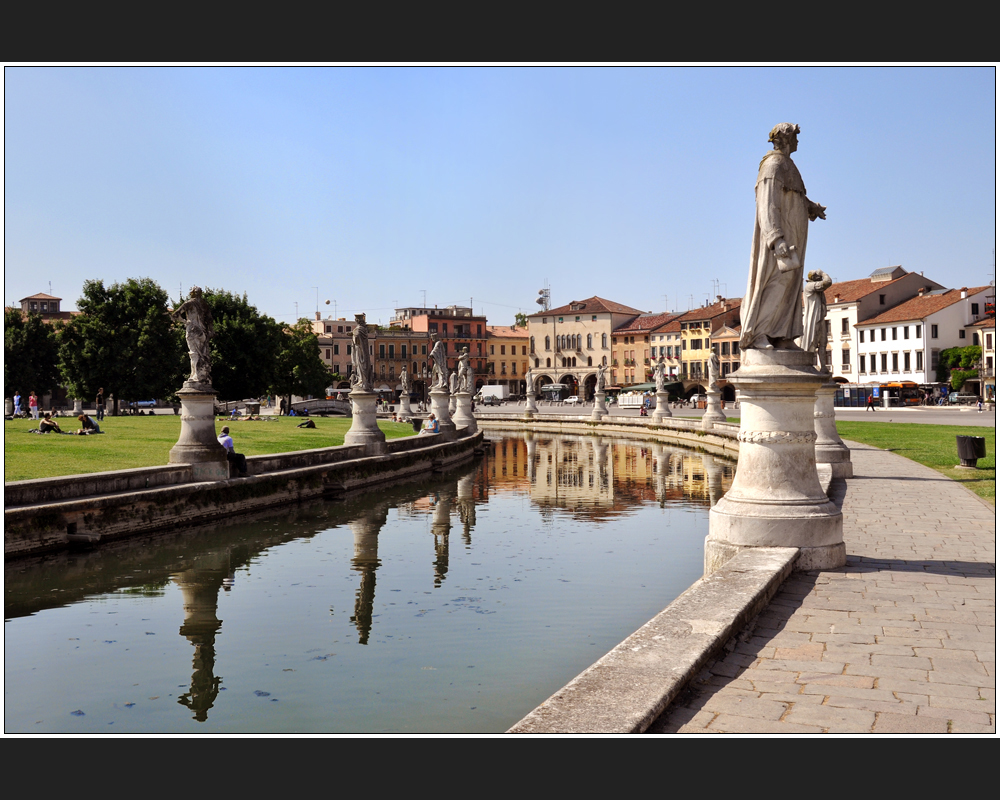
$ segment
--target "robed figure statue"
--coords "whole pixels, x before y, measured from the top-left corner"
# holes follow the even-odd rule
[[[214,335],[214,326],[210,308],[203,297],[203,290],[199,287],[192,287],[188,300],[174,310],[168,312],[170,317],[175,320],[184,319],[186,340],[188,345],[191,370],[189,382],[211,387],[211,360],[209,342]]]

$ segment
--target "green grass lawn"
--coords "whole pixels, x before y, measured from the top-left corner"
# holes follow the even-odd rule
[[[138,417],[107,417],[100,423],[104,434],[87,436],[70,436],[51,433],[46,435],[28,434],[38,423],[32,420],[4,421],[5,481],[12,481],[161,465],[167,464],[169,451],[178,440],[181,419],[173,414]],[[236,451],[251,456],[341,445],[352,420],[341,417],[314,417],[316,429],[299,429],[295,426],[303,420],[299,417],[266,417],[262,422],[216,421],[216,431],[229,424]],[[388,439],[414,435],[412,425],[379,420],[379,426]],[[74,431],[80,427],[75,417],[57,419],[63,430]]]
[[[976,494],[995,504],[995,469],[996,443],[995,428],[850,421],[837,421],[837,430],[842,438],[870,445],[896,453],[929,467],[961,483]],[[956,441],[956,435],[981,436],[986,440],[986,457],[978,462],[979,470],[956,469],[959,462]]]

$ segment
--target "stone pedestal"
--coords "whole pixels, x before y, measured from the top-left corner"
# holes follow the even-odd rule
[[[834,478],[853,478],[853,466],[850,459],[850,451],[839,436],[836,426],[834,397],[839,384],[832,382],[828,382],[823,384],[817,392],[814,415],[815,419],[815,432],[817,436],[815,448],[817,464],[830,464]]]
[[[721,394],[717,387],[710,386],[707,390],[706,395],[707,395],[706,410],[702,420],[702,425],[703,429],[710,429],[715,422],[726,422],[726,417],[721,407]]]
[[[529,391],[526,401],[525,410],[525,417],[530,418],[538,413],[538,409],[536,403],[536,398],[534,394]]]
[[[178,441],[169,451],[168,463],[188,463],[193,465],[193,478],[197,481],[225,480],[229,478],[229,466],[225,449],[218,441],[215,429],[214,404],[217,393],[209,386],[186,381],[183,388],[177,393],[181,401],[181,429]]]
[[[412,417],[413,413],[410,404],[410,398],[408,392],[403,392],[400,396],[398,417],[401,419]]]
[[[608,415],[606,404],[606,396],[604,391],[600,390],[595,393],[594,409],[590,418],[595,421],[599,421]]]
[[[78,416],[84,412],[83,404],[83,400],[79,398],[74,398],[73,416]]]
[[[660,391],[656,393],[656,407],[652,418],[654,422],[658,423],[667,418],[672,417],[672,413],[669,408],[669,394],[665,391]]]
[[[385,435],[377,426],[376,407],[377,393],[361,391],[355,388],[348,395],[352,405],[352,426],[345,435],[344,444],[349,445],[365,445],[367,455],[377,455],[385,452]]]
[[[455,434],[456,426],[452,420],[449,408],[450,397],[450,393],[448,389],[432,389],[430,393],[430,402],[431,410],[438,422],[439,431],[443,433]]]
[[[740,369],[729,378],[741,392],[740,455],[732,487],[710,511],[710,532],[705,545],[705,572],[712,573],[744,547],[798,547],[801,551],[797,569],[833,569],[844,565],[846,558],[841,510],[823,492],[816,471],[814,417],[816,392],[825,379],[813,368],[814,354],[797,350],[769,350],[745,349]]]
[[[453,422],[456,429],[465,429],[467,434],[475,434],[478,430],[478,426],[475,418],[471,410],[471,393],[459,391],[455,393],[453,397],[456,409],[453,418]]]

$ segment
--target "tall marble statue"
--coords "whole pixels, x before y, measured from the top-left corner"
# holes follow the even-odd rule
[[[410,395],[410,380],[408,372],[404,364],[401,370],[400,377],[401,391],[403,395]]]
[[[827,333],[828,323],[826,319],[827,313],[827,303],[824,291],[831,286],[833,282],[829,275],[821,270],[808,272],[807,281],[803,290],[803,334],[799,342],[802,349],[817,354],[817,365],[821,372],[827,370]]]
[[[600,365],[597,370],[596,391],[599,392],[604,391],[606,383],[606,377],[607,365]]]
[[[800,297],[809,221],[825,218],[825,207],[808,200],[800,173],[790,156],[797,148],[798,125],[782,123],[773,128],[768,139],[775,148],[761,160],[756,187],[756,214],[748,286],[741,310],[742,324],[741,347],[745,349],[797,349],[794,340],[802,335]]]
[[[529,366],[528,370],[525,374],[524,378],[526,387],[526,394],[529,398],[534,395],[534,377],[533,368]]]
[[[458,358],[457,371],[457,391],[471,393],[473,384],[473,375],[469,359],[469,352],[468,347],[464,347]]]
[[[448,378],[447,357],[445,348],[446,346],[442,340],[437,340],[434,345],[430,354],[432,362],[432,390],[442,390],[448,388]]]
[[[209,342],[214,335],[214,326],[211,311],[203,296],[203,290],[198,287],[192,287],[188,300],[178,307],[168,312],[171,318],[175,320],[183,319],[185,323],[185,332],[189,353],[191,372],[188,382],[211,386],[211,360]]]
[[[661,356],[654,366],[654,377],[657,394],[664,392],[665,386],[665,374],[666,367],[664,358]]]
[[[714,352],[712,352],[708,360],[708,378],[710,388],[717,389],[720,376],[720,360],[718,354]]]
[[[374,375],[370,355],[368,339],[368,329],[366,325],[366,315],[362,313],[355,315],[356,324],[352,336],[353,345],[352,350],[352,358],[353,372],[351,378],[352,390],[356,389],[363,392],[372,392]]]

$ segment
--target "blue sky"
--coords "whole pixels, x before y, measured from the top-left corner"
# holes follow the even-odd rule
[[[806,263],[844,281],[896,263],[951,287],[982,285],[993,280],[996,219],[996,71],[990,67],[339,68],[5,68],[5,305],[49,289],[72,309],[86,279],[153,278],[174,297],[194,284],[244,293],[261,311],[286,322],[315,312],[318,297],[324,316],[367,312],[370,320],[387,322],[395,305],[409,305],[471,303],[497,324],[508,324],[519,309],[533,313],[538,290],[547,279],[555,305],[595,294],[645,310],[685,310],[715,294],[744,295],[754,214],[754,181],[771,126],[786,120],[802,126],[797,161],[811,199],[828,207],[827,220],[812,224]]]

